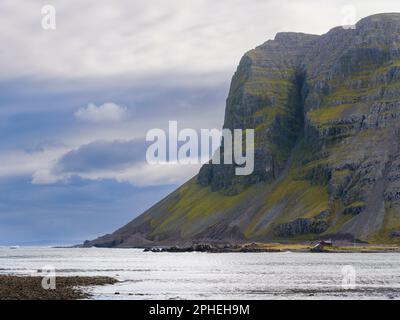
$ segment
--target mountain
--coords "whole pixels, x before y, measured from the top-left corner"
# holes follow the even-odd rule
[[[235,176],[234,165],[204,165],[196,176],[137,218],[113,233],[85,243],[86,246],[126,247],[222,241],[296,241],[327,238],[343,239],[351,241],[355,239],[377,243],[400,243],[400,13],[388,13],[370,16],[359,21],[353,29],[337,27],[322,36],[297,33],[278,33],[275,38],[244,54],[233,77],[226,105],[224,128],[255,128],[255,170],[250,176]]]

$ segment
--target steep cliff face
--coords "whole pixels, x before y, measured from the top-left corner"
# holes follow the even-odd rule
[[[357,238],[373,242],[400,242],[400,121],[400,13],[374,15],[361,20],[354,29],[335,28],[321,36],[292,33],[280,33],[276,37],[244,55],[233,78],[227,102],[224,127],[234,129],[255,128],[255,172],[249,176],[235,176],[233,165],[204,165],[197,176],[127,225],[113,233],[86,243],[86,245],[127,247],[202,241],[300,240],[321,237]]]
[[[306,132],[318,141],[319,147],[315,160],[306,164],[312,171],[319,167],[329,174],[330,178],[327,182],[331,215],[329,232],[349,233],[364,240],[390,241],[390,233],[399,226],[398,189],[400,185],[395,172],[400,173],[396,165],[399,154],[400,76],[400,14],[386,14],[365,18],[359,22],[354,30],[335,29],[323,36],[307,58],[307,84],[310,89],[305,102]],[[328,47],[335,42],[339,47]]]
[[[303,127],[303,113],[301,91],[304,79],[304,70],[300,65],[306,53],[312,46],[318,36],[295,33],[279,33],[273,41],[269,41],[244,55],[232,80],[226,108],[224,128],[232,129],[255,129],[255,170],[251,176],[235,176],[234,165],[206,165],[199,171],[198,182],[204,186],[211,186],[211,191],[219,191],[226,194],[236,194],[242,191],[246,186],[264,181],[272,181],[278,177],[284,168],[293,147]],[[223,158],[223,149],[221,153]]]

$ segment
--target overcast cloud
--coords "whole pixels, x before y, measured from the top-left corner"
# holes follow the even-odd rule
[[[319,34],[324,33],[334,26],[349,23],[353,16],[346,11],[346,7],[353,6],[355,10],[354,18],[358,19],[372,13],[398,10],[399,4],[397,0],[380,2],[369,0],[356,1],[278,0],[224,0],[220,1],[208,0],[123,0],[111,2],[106,0],[83,0],[79,1],[61,0],[54,1],[20,0],[1,0],[0,5],[2,16],[0,23],[0,40],[7,45],[7,50],[2,50],[0,56],[0,66],[3,71],[1,77],[12,77],[31,76],[40,78],[45,77],[66,77],[70,78],[107,76],[128,74],[134,77],[150,77],[158,74],[171,72],[200,73],[222,71],[231,72],[244,52],[274,36],[277,31],[299,31]],[[41,27],[41,9],[44,4],[54,5],[57,13],[57,31],[44,31]]]

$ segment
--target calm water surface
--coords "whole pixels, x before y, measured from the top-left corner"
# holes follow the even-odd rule
[[[102,249],[98,248],[82,249],[32,248],[0,248],[0,274],[40,275],[36,272],[46,265],[54,265],[58,276],[108,276],[117,278],[120,282],[113,285],[91,287],[86,289],[93,294],[95,299],[297,299],[400,299],[400,253],[334,253],[330,254],[308,253],[153,253],[135,249]],[[352,266],[356,273],[356,289],[345,289],[342,285],[344,266]]]

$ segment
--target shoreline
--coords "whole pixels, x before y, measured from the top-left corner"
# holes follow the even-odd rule
[[[47,248],[60,249],[87,249],[91,248],[104,249],[135,249],[153,253],[166,252],[178,253],[183,252],[197,252],[220,253],[253,253],[262,252],[266,253],[289,252],[308,253],[312,252],[319,253],[400,253],[400,246],[395,244],[377,244],[358,242],[354,243],[344,242],[335,242],[329,245],[323,243],[325,241],[315,242],[308,241],[306,242],[295,242],[291,243],[269,242],[235,243],[227,243],[209,242],[190,244],[159,244],[152,246],[95,246],[85,247],[81,245],[65,246],[50,246]]]
[[[119,281],[110,277],[88,277],[82,276],[60,277],[56,277],[56,289],[52,290],[52,289],[45,290],[42,286],[42,281],[43,277],[37,276],[0,275],[0,300],[69,300],[88,299],[92,297],[88,292],[85,292],[84,287],[97,286],[115,283]]]
[[[400,253],[400,246],[381,245],[360,243],[351,245],[352,244],[340,244],[336,245],[322,241],[316,244],[306,243],[292,243],[288,244],[280,243],[259,243],[235,244],[194,244],[190,246],[159,246],[135,249],[143,249],[144,252],[152,252],[156,253],[161,252],[171,252],[175,253],[184,252],[197,252],[220,253],[248,253],[267,252],[271,253],[284,252],[315,253],[396,253],[396,252]]]

